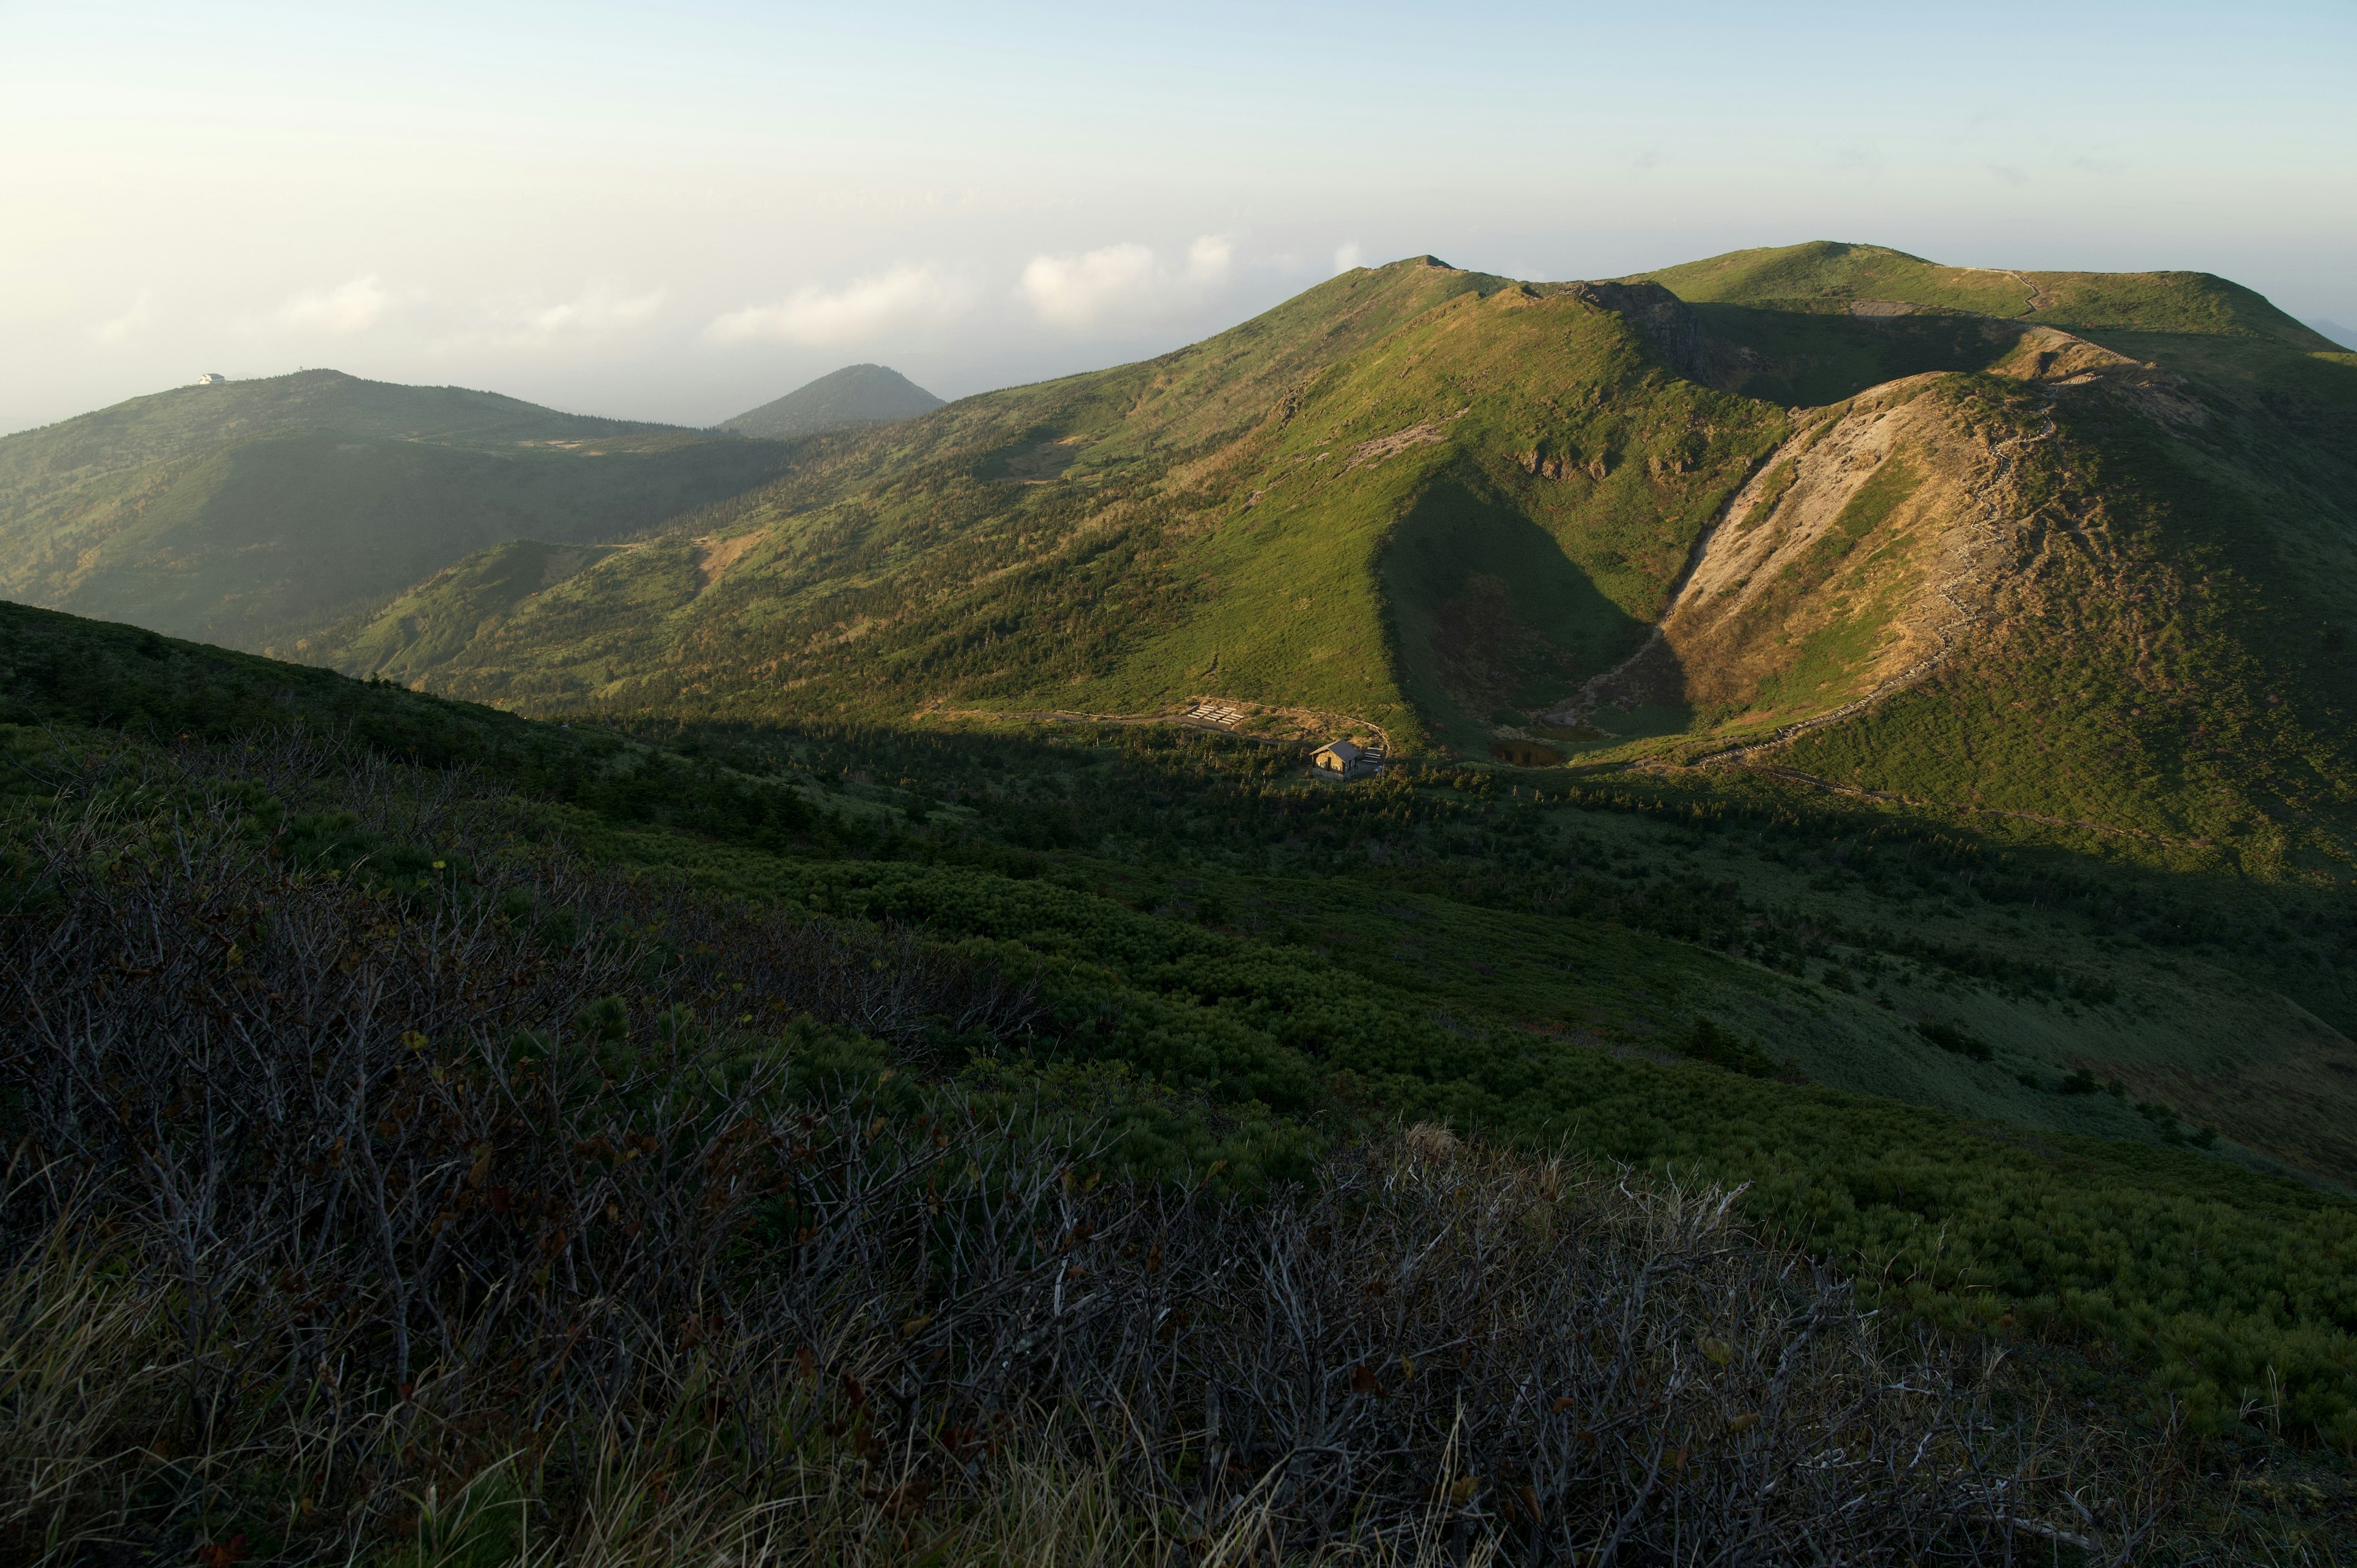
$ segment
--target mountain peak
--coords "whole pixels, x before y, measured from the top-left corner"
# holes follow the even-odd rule
[[[742,435],[782,439],[911,418],[942,405],[943,401],[888,367],[865,362],[842,368],[770,403],[723,422],[716,428]]]

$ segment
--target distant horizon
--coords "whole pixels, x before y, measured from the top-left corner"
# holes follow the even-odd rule
[[[389,377],[370,375],[340,366],[304,365],[286,370],[242,372],[215,369],[198,372],[178,382],[130,393],[109,403],[77,411],[38,424],[0,432],[0,438],[42,430],[141,399],[203,386],[207,376],[218,376],[220,384],[237,384],[288,378],[311,373],[325,373],[382,384],[425,388],[446,387],[453,390],[508,397],[576,417],[610,420],[619,423],[701,431],[718,430],[726,422],[847,370],[869,365],[899,373],[894,367],[871,361],[854,360],[818,373],[759,403],[705,424],[613,414],[588,408],[571,408],[523,397],[495,386],[473,386],[459,382],[402,381]],[[943,405],[956,399],[942,398]],[[1006,390],[993,387],[980,392]]]
[[[226,382],[265,381],[320,371],[345,375],[360,380],[414,386],[444,386],[511,397],[557,412],[585,417],[609,419],[623,423],[651,424],[702,431],[716,430],[726,422],[842,371],[863,365],[873,365],[893,371],[946,403],[994,392],[1010,390],[1073,374],[1083,374],[1152,357],[1185,344],[1173,344],[1121,360],[1081,365],[1022,381],[1012,381],[949,392],[925,383],[922,380],[878,359],[853,359],[814,372],[739,408],[705,422],[610,413],[597,408],[574,406],[548,398],[529,396],[500,386],[473,385],[457,381],[406,381],[391,375],[374,375],[342,365],[298,365],[291,369],[272,371],[222,370],[216,366],[194,371],[181,381],[127,393],[106,403],[66,413],[38,424],[0,431],[0,438],[40,429],[138,399],[199,385],[201,376],[217,373]],[[2329,318],[2294,318],[2346,349],[2357,352],[2357,331]],[[1209,328],[1201,336],[1211,336],[1253,318],[1247,315],[1235,320]],[[1437,255],[1437,252],[1415,251],[1390,260],[1395,262],[1423,255]],[[1282,298],[1251,313],[1256,315],[1285,302]],[[1566,282],[1573,279],[1523,279],[1527,282]],[[2024,271],[2072,270],[2066,269],[2019,268]],[[1774,247],[1738,247],[1741,250]],[[1380,267],[1387,263],[1364,263]],[[1872,242],[1841,242],[1865,244]]]
[[[658,13],[522,3],[488,11],[420,0],[350,16],[266,0],[223,0],[199,12],[122,0],[104,7],[0,8],[0,331],[16,373],[0,384],[0,431],[36,427],[217,371],[334,364],[383,381],[490,387],[536,403],[700,428],[853,361],[886,362],[946,399],[1153,356],[1246,318],[1357,261],[1425,252],[1511,277],[1608,278],[1736,250],[1831,237],[1889,246],[1952,264],[2061,271],[2201,270],[2234,279],[2301,320],[2357,320],[2357,10],[2282,0],[2222,14],[2192,5],[1984,6],[1970,27],[1843,3],[1765,13],[1707,0],[1674,27],[1603,6],[1557,6],[1495,29],[1439,27],[1406,5],[1207,4],[1168,15],[1025,0],[981,13],[925,0],[884,18],[808,4],[699,0]],[[2023,71],[2025,46],[2055,70]]]

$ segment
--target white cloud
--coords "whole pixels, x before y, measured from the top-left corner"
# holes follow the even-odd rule
[[[152,290],[142,290],[125,313],[93,328],[92,335],[99,343],[112,345],[125,342],[151,322],[154,317]]]
[[[1200,284],[1217,283],[1226,276],[1232,265],[1234,247],[1232,242],[1222,236],[1206,235],[1197,239],[1189,248],[1187,270],[1188,280]]]
[[[1066,327],[1086,327],[1119,306],[1133,304],[1152,294],[1157,264],[1152,251],[1140,243],[1121,243],[1076,255],[1035,257],[1026,268],[1020,283],[1023,293],[1041,318]]]
[[[1350,241],[1339,247],[1333,254],[1333,273],[1338,275],[1362,265],[1362,248],[1357,241]]]
[[[589,284],[568,298],[552,301],[546,294],[524,291],[458,304],[438,302],[420,293],[407,302],[421,307],[416,314],[442,329],[424,346],[439,354],[471,352],[490,349],[537,353],[599,343],[656,320],[669,295],[662,286],[634,294],[606,284]]]
[[[660,287],[640,295],[627,295],[600,285],[590,285],[570,300],[554,305],[516,306],[503,313],[515,328],[514,337],[522,341],[599,337],[631,328],[651,317],[662,306],[667,291]]]
[[[1112,315],[1148,316],[1201,293],[1226,280],[1233,265],[1233,244],[1224,237],[1205,234],[1190,245],[1183,267],[1173,273],[1146,245],[1127,242],[1076,254],[1036,256],[1024,269],[1020,290],[1040,319],[1069,328],[1087,328]]]
[[[963,281],[931,264],[903,263],[832,291],[811,285],[776,304],[752,306],[716,317],[705,328],[704,338],[713,343],[780,340],[813,346],[847,343],[871,338],[893,327],[944,323],[964,311],[974,292]]]
[[[393,297],[375,274],[360,276],[334,289],[303,294],[288,299],[274,315],[278,323],[288,329],[342,336],[360,333],[373,326],[393,305]]]

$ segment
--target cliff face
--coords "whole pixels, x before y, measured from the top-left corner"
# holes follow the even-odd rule
[[[1620,316],[1645,336],[1667,365],[1687,379],[1710,384],[1721,383],[1723,356],[1706,336],[1702,323],[1692,308],[1667,289],[1653,282],[1579,282],[1566,285],[1565,292],[1594,308]]]

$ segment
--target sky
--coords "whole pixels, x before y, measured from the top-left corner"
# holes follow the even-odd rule
[[[1146,357],[1230,326],[1348,266],[1429,252],[1455,264],[1530,278],[1609,277],[1736,249],[1825,238],[1886,244],[1951,263],[2034,269],[2206,269],[2250,285],[2300,318],[2357,328],[2357,4],[1852,5],[1530,5],[1485,9],[1385,4],[314,4],[0,0],[0,426],[21,430],[216,371],[241,378],[326,365],[380,380],[488,388],[572,411],[695,424],[714,424],[848,362],[886,362],[946,397]]]

